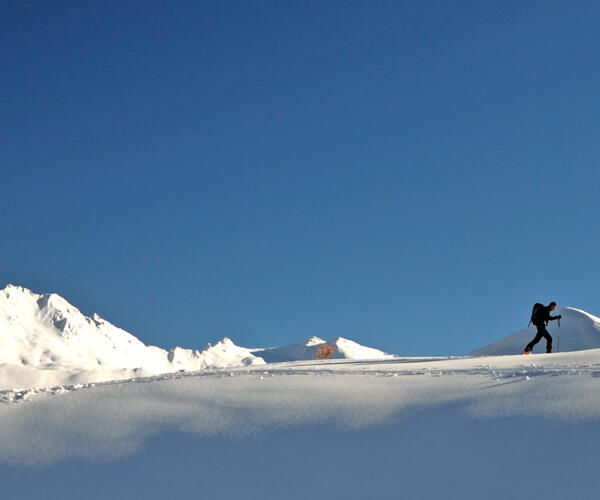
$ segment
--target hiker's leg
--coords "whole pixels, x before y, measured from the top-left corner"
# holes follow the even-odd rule
[[[552,351],[552,337],[545,328],[544,331],[544,335],[543,335],[546,340],[546,349],[547,353],[553,352]]]
[[[526,346],[525,350],[530,352],[533,348],[541,339],[544,335],[545,327],[541,326],[543,327],[537,327],[537,333],[533,340]]]

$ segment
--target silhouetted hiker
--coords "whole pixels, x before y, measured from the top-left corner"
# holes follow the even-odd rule
[[[552,338],[546,329],[546,327],[549,321],[560,320],[562,316],[560,315],[551,317],[550,312],[555,310],[557,306],[556,302],[553,301],[547,306],[537,303],[534,305],[530,322],[534,324],[537,329],[537,333],[533,340],[525,347],[523,354],[530,354],[534,346],[540,341],[543,336],[546,340],[546,353],[552,353]]]

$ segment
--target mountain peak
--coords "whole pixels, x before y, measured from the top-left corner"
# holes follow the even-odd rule
[[[559,313],[564,317],[570,317],[574,318],[578,316],[587,318],[588,319],[600,323],[600,318],[585,311],[581,309],[576,308],[567,306],[560,310]]]
[[[318,347],[326,343],[334,347],[334,351],[333,358],[342,359],[385,359],[395,357],[379,350],[361,345],[356,342],[341,337],[337,337],[327,342],[319,337],[313,336],[302,342],[296,344],[280,347],[256,349],[252,350],[253,354],[262,358],[268,363],[277,362],[286,362],[306,360],[315,360],[315,352]]]
[[[26,295],[30,296],[34,295],[32,291],[24,287],[16,285],[11,284],[7,284],[5,288],[0,291],[0,293],[4,294],[7,298],[14,298]]]
[[[341,337],[337,337],[329,342],[329,344],[334,346],[337,351],[335,357],[339,357],[349,359],[389,359],[395,357],[380,350],[362,345],[354,341]]]

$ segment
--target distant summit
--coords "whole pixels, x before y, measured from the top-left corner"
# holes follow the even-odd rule
[[[388,359],[396,357],[379,350],[361,345],[353,341],[340,337],[335,338],[328,342],[318,337],[313,336],[300,343],[287,346],[252,350],[253,354],[262,358],[268,363],[277,362],[284,362],[310,360],[314,360],[316,351],[322,345],[327,344],[333,347],[333,352],[332,359],[350,359],[354,360],[365,359]]]
[[[582,310],[570,307],[565,307],[552,315],[562,315],[560,331],[560,352],[600,348],[600,319]],[[496,342],[476,350],[470,354],[474,356],[497,355],[517,354],[521,353],[526,344],[536,335],[536,329],[534,325],[520,330]],[[553,337],[553,350],[558,351],[557,321],[551,321],[548,326],[548,331]],[[545,341],[535,347],[533,352],[544,352]]]

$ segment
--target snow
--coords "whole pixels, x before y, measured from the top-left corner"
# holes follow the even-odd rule
[[[328,342],[317,337],[313,336],[299,343],[287,346],[271,348],[253,349],[251,353],[262,358],[268,363],[294,361],[311,360],[315,360],[315,351],[322,345],[327,344],[335,348],[331,359],[352,359],[356,360],[363,359],[390,359],[396,357],[379,350],[364,346],[350,340],[339,337],[333,339]]]
[[[560,351],[571,351],[600,348],[600,318],[581,310],[571,307],[566,307],[553,314],[562,316],[560,328]],[[521,353],[525,346],[536,336],[536,329],[533,325],[516,332],[496,342],[472,352],[473,356],[513,354]],[[557,321],[551,321],[548,326],[548,331],[553,337],[553,350],[558,350],[558,326]],[[546,340],[542,339],[534,348],[534,352],[545,352]]]
[[[299,343],[287,346],[280,347],[253,349],[253,354],[262,358],[268,363],[292,361],[305,360],[315,360],[315,350],[320,346],[327,342],[324,340],[313,336]]]
[[[88,459],[132,453],[147,439],[165,426],[205,436],[247,437],[263,431],[329,422],[341,430],[360,429],[384,422],[403,414],[459,404],[463,415],[470,418],[493,418],[513,416],[540,417],[569,422],[596,420],[600,417],[600,399],[597,395],[597,378],[600,374],[600,349],[554,355],[506,356],[490,358],[463,358],[432,361],[386,360],[377,363],[346,360],[325,362],[283,363],[275,365],[240,367],[236,369],[169,374],[132,380],[24,391],[4,391],[0,393],[5,404],[0,410],[0,460],[20,462],[49,462],[73,455]],[[75,449],[72,439],[64,441],[64,434],[74,432],[87,436]],[[37,415],[46,415],[43,423],[37,422]],[[76,430],[71,424],[79,418]]]
[[[225,338],[201,350],[176,347],[168,351],[156,346],[147,346],[133,335],[113,325],[95,313],[90,318],[57,294],[37,294],[23,287],[8,285],[0,294],[0,389],[21,388],[90,383],[119,379],[127,379],[173,372],[225,368],[235,366],[261,365],[274,362],[315,359],[315,350],[326,341],[315,337],[291,346],[261,349],[236,346],[231,339]],[[356,359],[382,359],[394,357],[379,351],[339,337],[328,342],[334,349],[333,358]]]
[[[256,364],[260,365],[265,364],[264,359],[254,356],[251,349],[236,346],[229,338],[225,337],[213,346],[209,345],[202,351],[185,349],[178,347],[170,350],[167,357],[170,363],[175,367],[185,371],[227,367],[241,365],[246,366]]]
[[[339,337],[326,342],[335,347],[334,358],[315,361],[313,351],[327,341],[313,337],[292,346],[259,349],[239,347],[226,338],[201,350],[176,348],[169,350],[148,346],[97,316],[87,317],[57,295],[38,295],[23,288],[8,287],[0,293],[0,375],[4,389],[0,391],[0,476],[3,498],[155,498],[200,496],[204,498],[489,498],[596,499],[600,480],[596,474],[600,416],[600,348],[596,348],[600,319],[576,308],[564,308],[561,329],[561,354],[507,355],[531,339],[534,329],[520,331],[486,348],[485,356],[414,358],[393,356]]]
[[[332,358],[340,358],[358,360],[367,360],[390,359],[396,357],[379,350],[361,345],[351,340],[339,337],[329,343],[335,347],[335,352]]]
[[[186,496],[196,490],[211,498],[310,498],[395,498],[399,489],[409,498],[523,498],[532,494],[552,498],[596,498],[595,460],[587,460],[572,450],[562,456],[576,442],[583,451],[597,441],[600,404],[597,387],[600,374],[600,349],[552,355],[508,356],[432,360],[401,358],[372,361],[341,360],[307,361],[168,374],[131,380],[23,391],[3,391],[0,407],[0,474],[26,468],[32,498],[36,498],[34,486],[44,474],[61,476],[55,497],[74,488],[73,463],[85,471],[86,482],[95,477],[104,484],[110,476],[111,498],[160,498],[168,476],[172,496]],[[529,483],[529,474],[541,475],[548,466],[557,471],[549,486],[544,475],[534,486]],[[101,498],[105,487],[85,493],[86,498]],[[151,471],[133,481],[131,475],[138,468]],[[575,495],[571,479],[576,477],[578,490]],[[329,489],[333,476],[336,488]]]
[[[37,294],[23,287],[8,285],[0,294],[0,389],[97,382],[185,370],[190,371],[209,368],[220,368],[239,365],[264,364],[264,360],[253,355],[250,350],[236,346],[227,338],[202,350],[185,349],[176,347],[168,351],[155,346],[147,346],[133,335],[113,325],[95,313],[90,317],[84,315],[79,310],[57,294]]]
[[[62,368],[95,369],[99,367],[131,369],[146,367],[154,371],[167,371],[166,355],[163,350],[156,348],[150,349],[132,335],[114,326],[96,314],[91,317],[84,316],[78,309],[56,294],[38,295],[24,288],[8,285],[0,294],[0,363],[27,366],[45,369]]]

